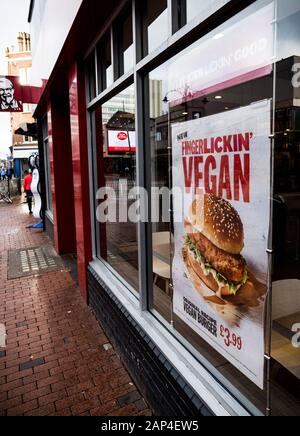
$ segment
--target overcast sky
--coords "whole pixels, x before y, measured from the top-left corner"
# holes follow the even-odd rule
[[[1,21],[0,30],[0,75],[7,75],[7,64],[5,54],[6,47],[18,46],[17,37],[19,32],[29,32],[29,25],[27,22],[30,0],[0,0]],[[8,151],[8,147],[11,145],[10,114],[0,113],[0,158],[6,157]]]

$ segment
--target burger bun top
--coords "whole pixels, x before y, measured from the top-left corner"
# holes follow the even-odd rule
[[[189,210],[188,223],[193,229],[194,233],[200,232],[218,248],[228,253],[236,255],[240,254],[244,247],[244,230],[242,221],[238,213],[228,201],[211,194],[201,194],[193,202]]]

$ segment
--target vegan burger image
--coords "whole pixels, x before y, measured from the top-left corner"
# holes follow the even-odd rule
[[[236,295],[239,291],[246,283],[248,279],[248,273],[246,261],[241,254],[244,247],[244,226],[238,213],[228,201],[211,194],[201,194],[191,205],[188,216],[185,221],[185,226],[186,234],[184,248],[184,260],[188,268],[192,270],[207,287],[216,293],[218,297],[222,298]]]

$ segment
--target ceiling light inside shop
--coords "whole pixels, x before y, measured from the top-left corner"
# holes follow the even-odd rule
[[[215,96],[216,101],[217,100],[220,100],[224,98],[222,97],[224,96],[219,95]]]
[[[188,114],[188,112],[183,112],[182,114],[183,116],[187,116]]]

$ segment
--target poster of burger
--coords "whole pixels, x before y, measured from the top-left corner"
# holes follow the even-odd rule
[[[174,288],[173,305],[174,313],[253,382],[262,389],[264,385],[264,364],[265,344],[264,336],[265,310],[267,293],[268,261],[267,251],[270,220],[271,176],[271,143],[270,138],[271,102],[267,100],[220,114],[172,125],[173,173],[174,228],[175,252],[173,264],[173,284]]]

